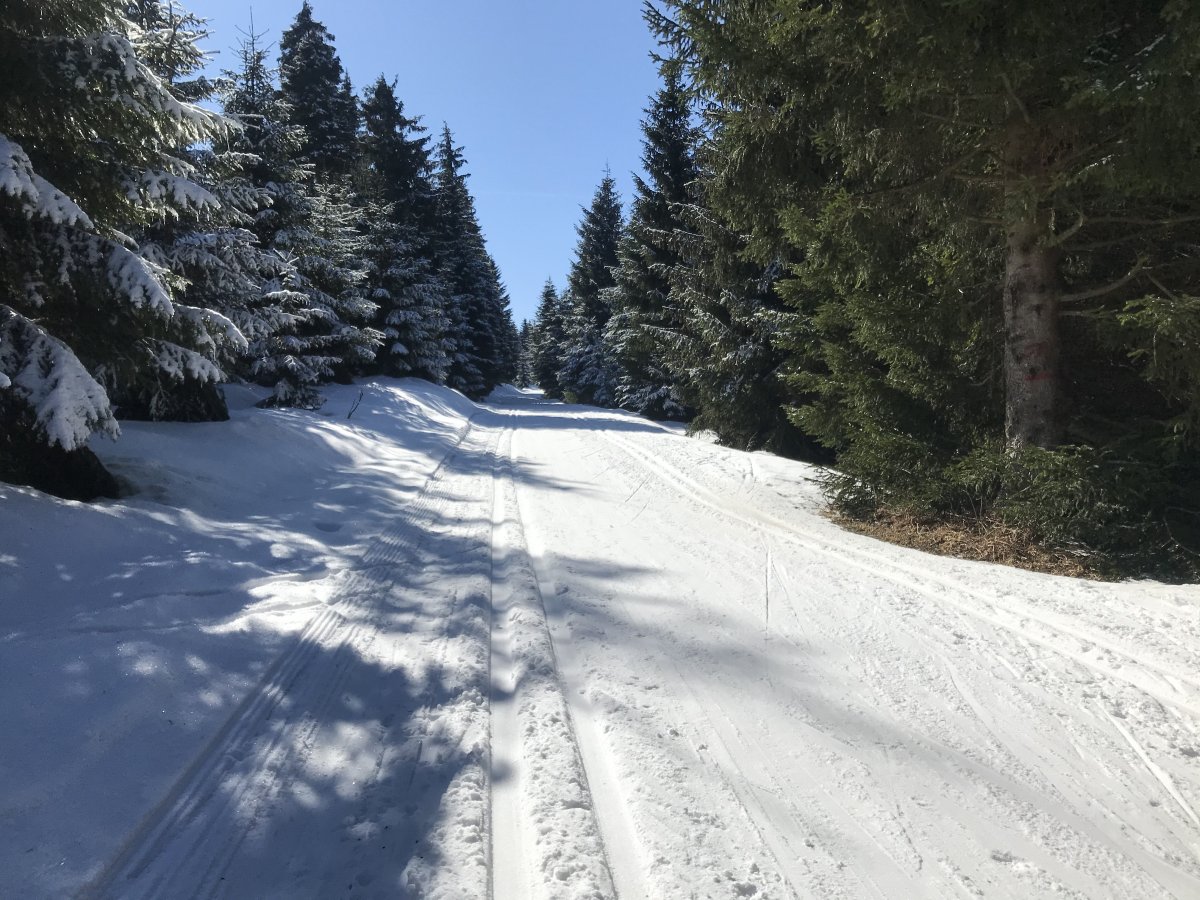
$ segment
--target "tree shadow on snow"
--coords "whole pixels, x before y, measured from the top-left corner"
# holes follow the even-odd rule
[[[336,593],[323,605],[304,595],[304,552],[313,522],[353,513],[353,505],[334,511],[328,493],[279,515],[244,523],[213,519],[197,529],[188,509],[150,508],[141,527],[142,554],[118,564],[110,582],[80,586],[94,601],[29,623],[0,640],[0,667],[11,690],[0,693],[7,733],[0,758],[0,840],[18,849],[18,864],[0,876],[4,896],[174,896],[200,885],[237,897],[414,897],[430,871],[446,864],[470,878],[484,878],[487,752],[491,550],[489,504],[459,493],[457,476],[492,473],[498,462],[491,452],[452,453],[430,499],[410,494],[392,502],[394,521],[362,556],[348,544]],[[276,568],[236,561],[262,542],[296,549]],[[563,490],[583,489],[520,468],[513,477]],[[165,593],[149,575],[164,567],[178,567],[175,593]],[[293,565],[295,596],[270,597]],[[439,845],[466,848],[451,861],[434,858]],[[454,810],[481,811],[476,821],[457,821]],[[106,511],[88,509],[103,536]],[[95,611],[95,594],[103,592],[110,602]],[[385,484],[383,466],[367,478]],[[336,491],[337,471],[326,473]]]

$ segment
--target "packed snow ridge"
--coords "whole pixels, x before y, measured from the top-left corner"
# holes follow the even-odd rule
[[[0,485],[0,896],[28,898],[681,898],[1200,897],[1200,594],[1194,586],[1092,583],[925,555],[844,533],[823,517],[816,471],[800,463],[719,448],[631,415],[547,402],[539,394],[502,388],[483,405],[417,380],[380,380],[331,389],[320,412],[254,409],[255,390],[229,386],[232,423],[125,425],[122,440],[95,447],[129,489],[125,500],[83,505]]]

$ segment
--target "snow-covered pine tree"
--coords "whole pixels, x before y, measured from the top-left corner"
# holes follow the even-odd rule
[[[634,175],[635,194],[628,226],[618,248],[619,265],[612,271],[617,287],[612,293],[612,316],[605,330],[605,340],[614,353],[620,372],[616,395],[617,405],[653,418],[686,418],[688,414],[677,386],[678,377],[665,367],[664,332],[679,326],[679,312],[669,304],[669,271],[680,262],[673,234],[681,228],[680,209],[692,200],[699,172],[694,157],[699,134],[691,122],[690,104],[683,88],[678,64],[668,60],[663,66],[664,86],[654,97],[643,121],[643,163],[647,179]]]
[[[194,167],[176,149],[214,139],[229,127],[223,117],[182,100],[139,56],[125,3],[114,0],[12,0],[0,18],[0,54],[6,73],[0,104],[0,354],[0,476],[84,498],[115,488],[111,481],[73,479],[70,468],[92,433],[118,434],[113,412],[101,381],[125,381],[131,372],[154,370],[169,378],[215,381],[222,376],[215,359],[221,347],[237,347],[245,341],[231,320],[212,309],[190,306],[175,299],[169,274],[143,257],[128,232],[177,216],[182,211],[216,207],[217,199],[193,181]],[[93,474],[103,470],[89,457],[87,467]]]
[[[288,121],[288,108],[274,88],[265,50],[256,34],[246,34],[240,49],[240,69],[228,73],[231,85],[225,97],[225,110],[244,124],[234,143],[237,150],[254,157],[247,173],[263,199],[252,223],[261,245],[276,252],[284,264],[278,276],[266,285],[263,297],[267,306],[262,321],[274,325],[252,336],[247,374],[264,384],[275,386],[267,405],[293,405],[312,408],[321,403],[316,386],[364,364],[380,337],[365,324],[375,307],[359,288],[364,275],[358,233],[359,214],[351,207],[340,185],[315,181],[310,167],[298,161],[304,130]]]
[[[369,294],[379,308],[373,324],[385,335],[375,370],[392,375],[411,375],[439,383],[445,382],[448,366],[447,346],[446,285],[438,274],[432,234],[437,221],[437,204],[432,182],[428,141],[418,120],[407,117],[391,83],[381,76],[363,99],[364,132],[361,143],[365,163],[360,174],[360,190],[373,206],[369,223]]]
[[[511,313],[507,313],[508,299],[500,280],[497,267],[487,252],[472,198],[466,186],[465,160],[447,125],[438,147],[435,183],[438,213],[436,245],[440,274],[447,287],[447,334],[450,340],[450,363],[446,384],[473,398],[482,398],[504,377],[506,329],[512,329]]]
[[[618,264],[617,250],[623,233],[621,206],[612,174],[607,172],[576,230],[579,238],[574,261],[568,277],[568,290],[573,306],[565,321],[566,338],[562,366],[558,374],[559,386],[565,395],[578,402],[601,406],[612,406],[616,400],[618,372],[612,349],[605,341],[605,329],[611,316],[614,285],[613,270]]]
[[[498,290],[490,299],[493,317],[498,321],[497,333],[498,337],[492,375],[495,384],[515,383],[519,375],[521,354],[519,332],[514,320],[511,308],[511,299],[493,260],[495,271],[495,280]]]
[[[515,384],[522,388],[529,388],[534,384],[533,375],[533,324],[527,319],[523,319],[518,334],[518,364],[517,375]]]
[[[363,209],[354,205],[344,183],[314,179],[306,185],[307,190],[298,210],[302,213],[291,225],[276,234],[275,245],[293,261],[298,276],[297,287],[308,297],[306,321],[296,329],[296,336],[303,339],[310,365],[320,365],[320,381],[346,381],[354,374],[370,367],[382,342],[382,334],[370,326],[378,308],[365,291],[368,252]],[[280,396],[273,402],[282,405],[298,405]]]
[[[280,91],[290,111],[290,122],[303,128],[302,159],[312,163],[319,177],[342,176],[350,172],[355,156],[356,135],[359,123],[359,111],[348,77],[334,48],[334,36],[318,21],[314,19],[311,4],[305,0],[293,23],[283,34],[280,44]]]
[[[546,397],[553,399],[561,399],[563,395],[557,374],[562,367],[566,343],[565,320],[566,298],[560,298],[552,280],[548,278],[541,295],[531,339],[531,376],[534,384],[542,389]]]
[[[278,255],[263,249],[247,227],[263,199],[242,171],[251,160],[232,149],[226,140],[177,148],[177,155],[193,164],[197,179],[221,204],[180,211],[179,215],[139,229],[136,233],[142,255],[177,278],[178,293],[188,305],[216,309],[236,323],[245,335],[263,331],[262,284],[278,276],[283,269]],[[199,74],[207,59],[199,44],[209,34],[204,21],[181,7],[176,0],[138,0],[127,5],[127,15],[137,28],[133,42],[147,65],[178,95],[197,102],[212,100],[217,90],[216,83]],[[121,417],[194,421],[226,419],[229,414],[215,382],[165,377],[156,369],[133,372],[133,381],[110,388]],[[231,372],[240,365],[245,347],[228,348],[218,357],[222,367]]]

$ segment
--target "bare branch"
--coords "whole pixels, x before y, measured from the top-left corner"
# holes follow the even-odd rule
[[[1200,221],[1200,215],[1160,219],[1129,217],[1102,217],[1090,219],[1088,224],[1127,224],[1157,227],[1171,227],[1175,225],[1186,224]]]
[[[1017,95],[1010,80],[1007,75],[1002,73],[1000,77],[1006,91],[1017,106],[1023,117],[1026,123],[1032,125],[1033,121],[1024,103]]]
[[[1145,268],[1145,259],[1139,259],[1132,269],[1119,279],[1106,285],[1085,291],[1064,295],[1059,298],[1060,303],[1068,303],[1077,302],[1105,295],[1120,289],[1135,279]]]
[[[1154,274],[1148,272],[1147,276],[1152,283],[1161,291],[1164,296],[1173,301],[1178,301],[1179,297],[1165,286],[1161,282]]]
[[[1047,243],[1049,247],[1057,247],[1061,246],[1082,229],[1087,221],[1086,215],[1081,211],[1078,215],[1078,219],[1074,224],[1063,231],[1053,235]]]

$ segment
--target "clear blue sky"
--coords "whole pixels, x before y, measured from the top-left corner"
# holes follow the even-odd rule
[[[381,74],[397,80],[397,92],[410,116],[416,113],[435,134],[446,121],[465,150],[481,224],[511,296],[515,319],[532,318],[541,288],[548,276],[561,288],[576,244],[575,226],[609,164],[627,203],[631,195],[630,172],[640,169],[642,112],[659,81],[649,53],[656,46],[641,17],[642,0],[311,0],[315,17],[333,33],[338,52],[357,92]],[[208,45],[220,66],[231,64],[230,50],[249,24],[252,5],[255,29],[274,45],[301,7],[300,0],[185,0],[184,7],[208,19],[213,35]]]

